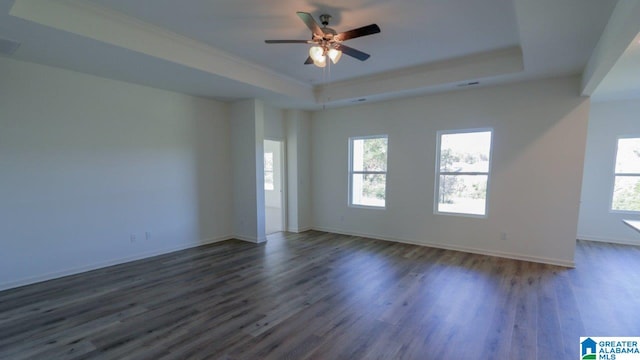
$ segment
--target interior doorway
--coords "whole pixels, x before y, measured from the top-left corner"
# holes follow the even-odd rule
[[[285,231],[284,180],[284,170],[283,165],[284,145],[283,141],[264,140],[264,176],[265,210],[265,230],[266,234],[271,234],[277,232]]]

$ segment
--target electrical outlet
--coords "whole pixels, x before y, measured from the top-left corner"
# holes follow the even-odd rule
[[[500,239],[504,241],[505,240],[507,240],[507,234],[505,232],[501,232],[500,235]]]
[[[145,233],[145,239],[147,240],[151,240],[151,233],[152,232],[148,231],[146,232]]]
[[[136,236],[135,234],[131,234],[130,237],[130,242],[133,243],[136,241]]]

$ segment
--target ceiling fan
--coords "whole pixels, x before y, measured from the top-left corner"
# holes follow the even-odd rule
[[[312,40],[265,40],[266,43],[273,44],[299,43],[306,44],[313,44],[309,51],[309,56],[304,64],[314,64],[319,67],[325,67],[327,63],[327,56],[335,65],[339,60],[343,53],[359,60],[364,61],[371,56],[368,54],[343,44],[344,41],[364,36],[380,33],[380,29],[377,24],[373,24],[351,30],[346,32],[338,33],[333,29],[328,27],[331,16],[327,14],[322,14],[319,18],[324,27],[320,27],[311,14],[304,12],[297,12],[297,14],[312,32]]]

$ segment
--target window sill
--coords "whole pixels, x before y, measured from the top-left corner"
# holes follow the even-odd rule
[[[365,205],[349,204],[348,206],[351,208],[363,209],[380,210],[386,210],[386,206],[375,206]]]
[[[615,210],[611,209],[608,211],[612,214],[616,214],[631,215],[640,215],[640,211],[626,210]]]
[[[453,216],[462,217],[475,218],[480,219],[484,219],[488,217],[486,214],[484,215],[465,213],[444,212],[435,211],[434,214],[437,215]]]
[[[638,220],[631,220],[623,219],[622,221],[627,225],[637,231],[640,232],[640,221]]]

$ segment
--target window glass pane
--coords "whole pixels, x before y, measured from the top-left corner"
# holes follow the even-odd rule
[[[274,175],[272,171],[265,171],[264,174],[265,175],[264,188],[266,190],[274,190]]]
[[[615,181],[612,206],[612,210],[627,211],[640,211],[640,176],[616,176]]]
[[[627,138],[623,139],[619,139],[617,151],[615,173],[636,173],[640,174],[640,138]]]
[[[486,131],[484,132],[476,132],[449,134],[444,134],[441,136],[440,149],[440,171],[445,172],[489,172],[489,161],[491,141],[491,132]]]
[[[267,152],[269,153],[264,153],[264,171],[273,171],[273,153],[271,152]]]
[[[352,147],[353,165],[353,171],[386,171],[387,153],[387,137],[379,137],[381,138],[359,139],[354,139]]]
[[[479,215],[485,215],[486,196],[488,175],[440,175],[438,206],[438,212],[444,212],[459,213]]]
[[[356,205],[377,206],[385,207],[385,193],[386,175],[382,174],[352,174],[352,204]]]
[[[274,185],[273,162],[273,152],[265,152],[264,155],[264,190],[274,190]]]

